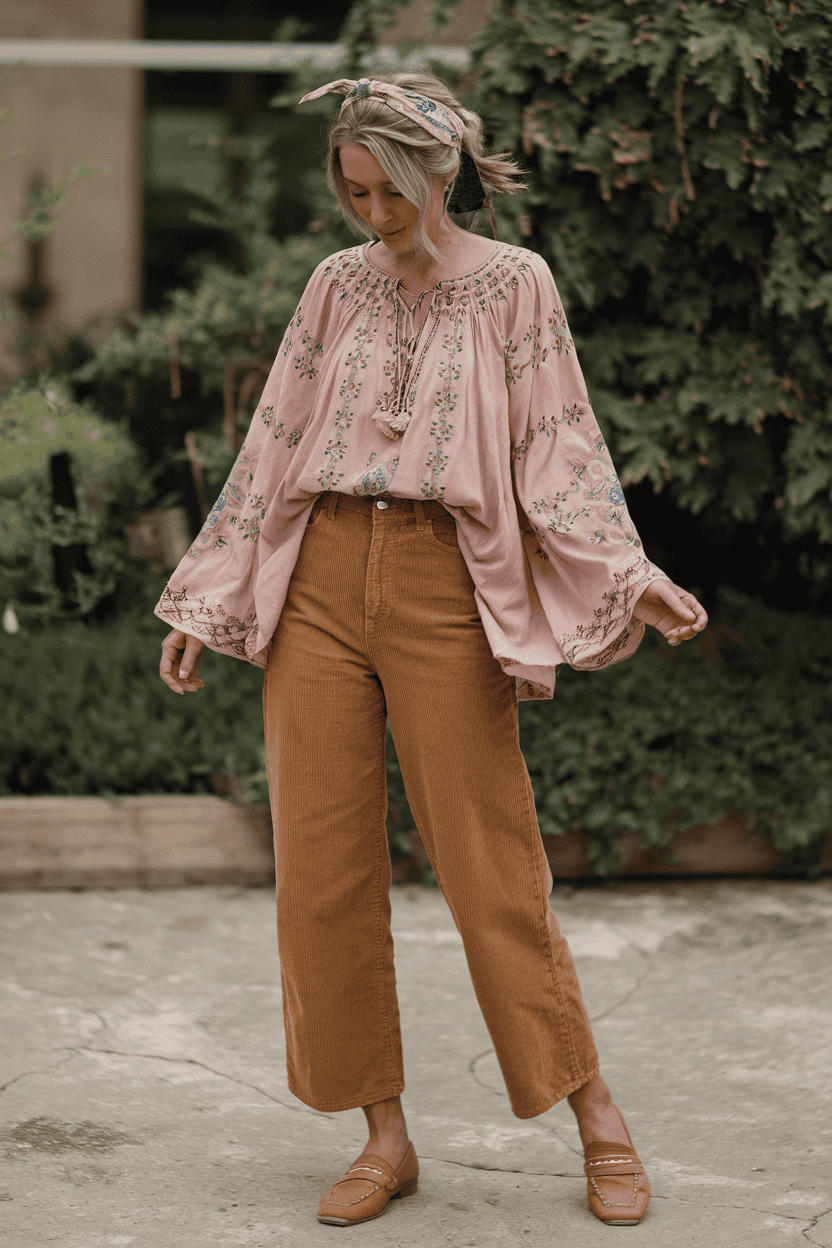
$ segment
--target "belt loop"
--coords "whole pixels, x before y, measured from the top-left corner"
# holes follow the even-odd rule
[[[327,498],[327,513],[330,520],[334,520],[339,499],[338,492],[330,491]]]
[[[425,528],[425,517],[423,504],[420,500],[415,499],[411,500],[414,513],[416,517],[416,523],[417,531],[423,531]]]

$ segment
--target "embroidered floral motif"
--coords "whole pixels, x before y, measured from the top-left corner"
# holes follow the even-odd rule
[[[251,495],[248,501],[253,510],[252,515],[240,519],[237,524],[237,531],[243,534],[244,539],[249,539],[256,542],[259,536],[261,523],[265,518],[268,509],[262,494]]]
[[[326,463],[320,470],[318,478],[322,491],[334,490],[344,475],[343,471],[337,471],[337,466],[344,458],[347,448],[345,435],[352,424],[354,403],[361,391],[360,371],[366,368],[369,358],[370,324],[375,318],[371,315],[355,335],[356,349],[348,354],[345,363],[349,371],[339,390],[339,395],[345,401],[335,414],[336,426],[334,435],[329,440],[325,451]]]
[[[531,506],[546,526],[533,525],[538,538],[545,546],[545,532],[568,534],[574,531],[577,522],[594,518],[596,526],[587,534],[590,544],[599,545],[605,542],[621,543],[636,551],[642,546],[628,512],[622,489],[603,441],[599,439],[594,445],[595,454],[586,460],[576,460],[571,467],[572,485],[550,496],[532,500]],[[544,419],[534,431],[530,430],[515,451],[514,460],[526,452],[536,433],[549,436],[559,424],[578,422],[586,411],[576,403],[570,408],[564,407],[562,416],[554,423]]]
[[[527,545],[527,549],[533,549],[532,553],[541,560],[544,564],[550,564],[549,556],[543,544],[545,540],[542,531],[533,526],[530,522],[523,527],[523,537],[524,541]],[[555,575],[557,574],[552,567],[551,572]]]
[[[324,268],[324,276],[328,278],[332,290],[338,297],[339,302],[348,301],[361,311],[380,297],[386,279],[382,272],[366,264],[360,248],[353,248],[346,252],[336,254]]]
[[[518,678],[516,684],[516,689],[518,701],[529,700],[547,700],[551,699],[552,693],[551,689],[544,685],[534,682]]]
[[[535,324],[530,324],[519,343],[510,338],[504,347],[506,381],[509,386],[517,384],[527,369],[537,371],[548,358],[551,349],[541,341],[541,327]],[[517,358],[522,346],[525,350],[526,357],[521,364]],[[560,350],[556,343],[555,349]]]
[[[570,408],[564,405],[562,417],[555,424],[561,424],[566,423],[569,428],[574,423],[580,423],[581,417],[586,415],[586,409],[581,405],[576,403]]]
[[[535,437],[535,429],[529,428],[521,441],[511,447],[510,454],[512,466],[527,453]]]
[[[545,530],[565,534],[571,532],[577,519],[590,517],[591,511],[587,503],[567,511],[562,505],[570,495],[577,493],[577,485],[570,489],[558,492],[549,499],[534,500],[532,504],[537,514],[543,517],[545,521]],[[543,531],[535,525],[538,536],[543,542]]]
[[[434,404],[438,415],[431,425],[431,435],[435,444],[425,464],[430,471],[430,477],[422,482],[421,492],[426,498],[443,499],[446,486],[440,482],[440,476],[446,469],[449,459],[443,448],[452,441],[453,427],[450,417],[455,410],[458,396],[454,387],[460,376],[457,358],[462,349],[463,329],[465,316],[464,309],[459,308],[449,331],[443,338],[443,348],[446,354],[438,369],[438,375],[444,384],[436,392]]]
[[[554,311],[548,318],[548,325],[554,341],[553,345],[555,350],[558,354],[567,353],[574,349],[573,341],[569,334],[567,322],[562,307],[555,307]]]
[[[377,462],[357,480],[353,487],[353,494],[362,497],[373,496],[385,491],[391,483],[399,461],[396,457],[389,464],[384,461]]]
[[[533,371],[538,369],[547,360],[549,353],[549,347],[544,347],[540,339],[541,331],[540,327],[536,325],[531,325],[525,334],[523,339],[524,343],[531,344],[531,354],[529,362],[530,366]]]
[[[323,355],[323,343],[315,339],[304,329],[301,335],[301,343],[304,349],[302,354],[294,357],[294,366],[301,378],[315,379],[319,370],[314,366],[314,361]]]
[[[246,657],[246,638],[255,622],[254,612],[243,621],[232,615],[228,615],[220,604],[207,602],[205,597],[189,598],[187,585],[172,591],[169,585],[164,588],[158,608],[163,610],[164,618],[174,623],[185,626],[183,631],[192,633],[213,647],[227,649],[241,657]]]
[[[586,409],[577,403],[570,407],[564,406],[560,418],[551,418],[547,415],[543,416],[535,432],[551,437],[558,427],[565,424],[569,429],[574,424],[580,423],[581,417],[586,415]]]
[[[219,549],[227,543],[221,536],[221,525],[235,525],[237,518],[237,514],[245,502],[246,492],[242,484],[250,485],[254,477],[248,469],[249,457],[245,443],[239,453],[221,493],[188,552],[188,557],[196,558],[204,553],[199,547],[211,543],[213,549]]]
[[[302,430],[298,429],[294,429],[285,435],[287,447],[292,448],[296,447],[300,442],[302,435]],[[284,422],[281,421],[274,424],[274,438],[277,440],[284,436],[285,431]],[[269,425],[274,422],[270,421]]]
[[[579,424],[581,417],[586,415],[588,409],[577,403],[569,407],[564,405],[561,417],[553,419],[544,414],[537,426],[528,428],[524,437],[521,441],[511,448],[511,460],[513,464],[527,453],[537,434],[544,434],[549,438],[557,427],[564,424],[571,428],[573,424]]]
[[[618,529],[615,540],[624,542],[633,549],[641,549],[641,543],[630,518],[622,488],[603,440],[596,442],[597,456],[575,470],[585,487],[583,496],[587,501],[598,504],[609,503],[603,510],[602,515],[608,527],[608,538]],[[600,539],[596,534],[591,539],[596,545]]]
[[[293,339],[292,338],[293,331],[300,327],[304,319],[301,305],[299,305],[295,315],[292,319],[287,327],[280,349],[280,353],[285,357],[292,348]]]
[[[509,339],[506,344],[504,350],[506,384],[510,386],[517,383],[521,378],[526,365],[522,365],[515,359],[520,348],[520,344]]]
[[[630,604],[637,590],[661,575],[658,569],[652,571],[644,560],[628,565],[623,571],[613,573],[613,588],[603,594],[603,605],[594,611],[592,623],[578,625],[573,632],[562,637],[561,644],[570,665],[598,668],[607,665],[619,651],[628,645],[634,633],[642,629],[643,625],[631,618]],[[582,659],[587,651],[594,650],[613,632],[620,629],[625,620],[626,626],[607,647],[593,656]]]

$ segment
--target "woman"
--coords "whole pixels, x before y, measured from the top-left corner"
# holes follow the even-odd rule
[[[646,559],[593,414],[551,274],[535,253],[473,235],[448,217],[521,189],[513,161],[483,154],[480,121],[431,75],[400,74],[321,87],[346,96],[330,134],[329,177],[347,220],[374,241],[333,255],[314,272],[283,341],[245,444],[214,510],[162,595],[156,612],[175,627],[162,646],[161,678],[178,694],[197,691],[203,646],[264,666],[264,719],[276,848],[277,914],[289,1083],[292,1093],[321,1112],[363,1107],[370,1135],[362,1155],[321,1199],[319,1221],[345,1226],[380,1216],[391,1197],[414,1193],[419,1169],[399,1099],[404,1086],[390,919],[384,748],[388,716],[409,798],[433,869],[455,919],[516,1117],[536,1117],[567,1096],[584,1142],[590,1210],[607,1224],[634,1224],[646,1209],[650,1185],[602,1076],[572,959],[548,900],[552,885],[518,737],[517,702],[552,696],[557,665],[594,669],[629,656],[651,623],[673,646],[696,635],[707,623],[703,608]]]

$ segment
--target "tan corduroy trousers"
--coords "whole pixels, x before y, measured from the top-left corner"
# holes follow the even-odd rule
[[[597,1057],[570,950],[548,901],[552,881],[536,818],[532,789],[519,744],[515,686],[492,655],[476,608],[471,577],[457,543],[455,521],[440,503],[387,499],[388,505],[333,492],[316,500],[268,658],[264,687],[266,745],[275,832],[278,931],[289,1085],[295,1096],[321,1112],[345,1110],[396,1097],[405,1089],[390,920],[390,861],[386,835],[385,730],[389,718],[408,798],[435,875],[462,939],[472,981],[517,1118],[537,1116],[593,1078]]]

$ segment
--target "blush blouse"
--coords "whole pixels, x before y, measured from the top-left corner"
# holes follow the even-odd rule
[[[518,700],[552,698],[558,665],[596,669],[630,656],[643,637],[644,627],[631,613],[648,583],[666,575],[646,558],[591,405],[551,272],[543,259],[525,248],[497,243],[488,261],[467,275],[443,281],[417,299],[376,264],[370,243],[339,252],[317,266],[286,332],[247,436],[223,490],[193,544],[169,581],[154,612],[170,624],[218,651],[264,666],[315,498],[323,491],[439,500],[456,520],[459,545],[474,583],[476,602],[490,647],[505,672],[515,677]]]

